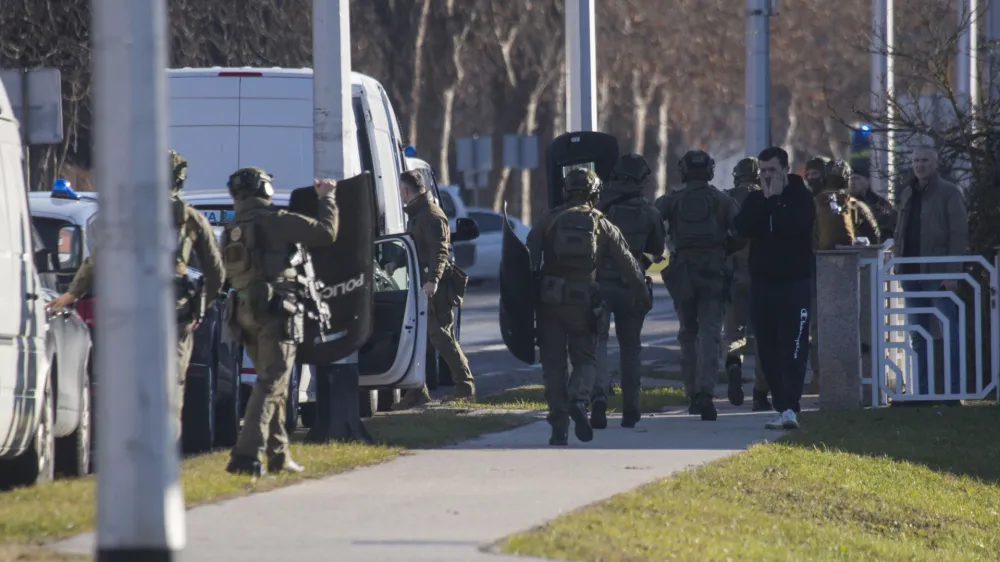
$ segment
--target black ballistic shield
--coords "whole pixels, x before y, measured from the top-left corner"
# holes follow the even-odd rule
[[[500,294],[499,323],[503,341],[513,356],[529,365],[536,364],[535,341],[535,301],[537,292],[528,249],[514,233],[506,219],[506,212],[503,226],[500,277]]]
[[[591,131],[565,133],[551,142],[546,151],[546,162],[549,196],[549,209],[563,205],[563,178],[572,167],[581,166],[591,167],[603,182],[608,182],[619,155],[618,139],[609,134]]]
[[[298,361],[305,364],[326,365],[342,359],[361,348],[371,335],[373,327],[374,304],[373,295],[374,234],[376,217],[373,182],[370,173],[366,172],[358,176],[338,182],[335,193],[339,214],[337,240],[333,245],[309,248],[317,278],[325,285],[319,293],[331,311],[330,332],[320,333],[318,322],[306,320],[305,341],[298,347]],[[288,211],[316,218],[319,198],[312,186],[292,190]]]

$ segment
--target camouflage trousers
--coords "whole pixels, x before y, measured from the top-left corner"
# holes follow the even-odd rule
[[[182,430],[182,414],[184,402],[186,377],[193,349],[193,341],[194,329],[192,323],[180,323],[178,329],[176,351],[177,362],[176,360],[178,384],[173,397],[173,409],[175,424],[175,437],[180,440]]]
[[[567,428],[569,424],[569,406],[572,401],[580,400],[589,401],[593,388],[597,368],[596,353],[598,326],[592,309],[588,306],[541,304],[538,313],[538,325],[540,356],[542,366],[546,400],[549,408],[548,421],[553,427]],[[567,355],[572,367],[572,375],[569,374]]]
[[[610,314],[606,315],[598,334],[596,359],[597,363],[596,376],[593,394],[594,398],[606,396],[610,382],[608,355],[607,351],[610,332],[610,318],[614,316],[616,335],[619,345],[619,370],[623,403],[623,412],[638,413],[641,381],[641,332],[646,315],[634,312],[634,296],[627,287],[621,287],[602,287],[602,296]]]
[[[678,335],[681,351],[681,369],[684,380],[687,397],[692,398],[698,394],[713,395],[719,370],[722,328],[725,311],[725,294],[695,285],[694,296],[680,301],[674,299],[674,304],[678,317],[680,326]]]
[[[726,310],[723,331],[723,341],[722,350],[725,356],[723,360],[725,365],[735,363],[742,366],[744,353],[755,339],[749,317],[749,283],[734,283],[730,303],[726,306]],[[769,389],[759,360],[754,361],[754,391],[767,393]]]
[[[260,455],[288,455],[288,438],[285,427],[289,380],[295,363],[296,345],[286,337],[284,316],[272,316],[259,323],[254,320],[246,304],[240,303],[237,313],[239,322],[243,330],[243,338],[246,351],[254,363],[257,373],[257,377],[245,411],[243,428],[232,452],[234,456],[250,457],[265,461]]]

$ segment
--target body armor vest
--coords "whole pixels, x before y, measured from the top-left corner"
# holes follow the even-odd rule
[[[719,215],[720,205],[712,186],[707,184],[686,189],[678,195],[678,199],[673,216],[668,217],[672,237],[677,252],[693,249],[725,249],[728,232]]]
[[[642,262],[642,254],[650,235],[654,229],[654,225],[649,223],[645,216],[643,206],[647,203],[638,196],[633,202],[613,205],[605,214],[609,221],[618,228],[628,246],[630,252],[637,262]],[[599,279],[622,279],[622,275],[614,261],[602,253],[598,275]]]
[[[270,284],[294,282],[296,275],[295,269],[288,263],[293,250],[289,244],[272,244],[260,223],[263,218],[278,211],[270,209],[256,209],[243,216],[237,216],[225,229],[222,242],[222,258],[227,277],[233,288],[242,293],[248,290],[255,284]]]
[[[587,204],[564,209],[553,221],[548,229],[545,246],[543,273],[572,280],[593,280],[596,268],[597,258],[598,215]]]

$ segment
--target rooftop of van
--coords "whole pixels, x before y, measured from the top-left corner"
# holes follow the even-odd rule
[[[82,224],[95,212],[98,205],[98,197],[96,192],[77,192],[79,199],[52,197],[51,191],[33,191],[28,194],[29,212],[34,216],[39,216],[70,219],[77,224]]]
[[[248,67],[220,67],[198,68],[185,67],[168,69],[168,75],[172,77],[211,77],[215,76],[250,77],[313,78],[313,68],[288,68],[272,67],[268,68]],[[352,85],[359,85],[365,82],[378,82],[373,78],[357,72],[352,72]]]

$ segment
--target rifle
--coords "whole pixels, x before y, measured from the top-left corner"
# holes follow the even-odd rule
[[[305,306],[305,313],[307,317],[318,323],[320,335],[331,331],[331,313],[327,304],[321,297],[320,293],[325,287],[324,283],[316,277],[311,257],[305,247],[300,244],[296,244],[296,250],[290,261],[290,265],[297,270],[296,280],[302,289],[301,293],[302,301]]]

